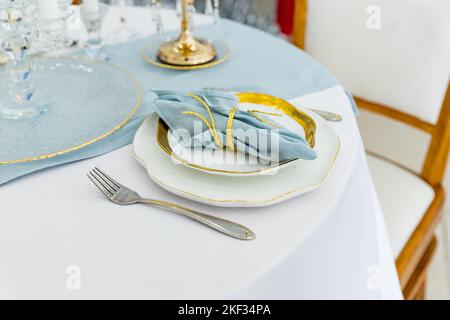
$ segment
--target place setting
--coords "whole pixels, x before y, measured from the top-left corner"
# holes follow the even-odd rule
[[[157,112],[145,117],[137,129],[133,141],[133,156],[146,170],[150,178],[163,189],[182,197],[209,205],[227,207],[259,207],[272,205],[317,189],[326,182],[339,152],[340,141],[337,134],[326,120],[340,121],[339,115],[319,111],[315,112],[268,94],[252,92],[230,92],[224,89],[207,88],[191,92],[179,92],[168,89],[164,90],[148,89],[148,94],[153,96],[152,106]],[[61,8],[61,2],[22,1],[4,3],[2,9],[9,19],[6,23],[4,49],[6,53],[19,51],[21,55],[11,55],[9,95],[2,95],[3,137],[20,145],[21,149],[3,148],[0,154],[0,165],[14,165],[43,161],[82,150],[120,132],[135,116],[140,108],[144,94],[138,79],[130,72],[105,60],[100,52],[105,44],[100,35],[99,27],[107,11],[106,6],[96,1],[85,1],[80,11],[87,28],[86,52],[89,58],[54,57],[41,58],[30,50],[38,47],[42,51],[52,52],[68,43],[66,22],[74,12],[68,2]],[[220,42],[197,39],[192,31],[192,14],[195,10],[191,1],[182,1],[180,11],[180,34],[176,39],[153,45],[155,52],[150,54],[147,47],[142,50],[142,58],[158,67],[178,69],[181,73],[193,69],[214,67],[228,58],[231,50]],[[159,200],[144,200],[133,191],[120,184],[97,167],[87,175],[110,201],[122,205],[145,203],[180,213],[237,239],[252,240],[256,236],[251,230],[238,224]],[[154,21],[157,25],[162,23],[159,11],[155,3]],[[218,24],[217,8],[213,7],[214,24]],[[55,138],[54,132],[69,132]],[[24,21],[13,20],[15,14]],[[21,47],[19,41],[26,41],[26,45]],[[24,58],[30,51],[31,59]],[[42,145],[41,141],[53,141]]]
[[[178,195],[211,205],[231,207],[254,207],[271,205],[316,189],[323,184],[331,171],[339,151],[339,139],[332,126],[319,116],[304,108],[298,108],[279,98],[269,95],[254,93],[239,93],[233,94],[211,89],[206,89],[197,93],[157,92],[158,98],[154,101],[156,113],[145,120],[136,133],[133,144],[133,148],[136,159],[145,167],[150,177],[163,188]],[[208,106],[208,102],[216,104]]]
[[[153,91],[157,97],[155,101],[156,114],[149,116],[137,130],[133,143],[133,150],[136,160],[144,166],[150,178],[161,187],[179,196],[210,205],[229,207],[256,207],[272,205],[314,190],[325,183],[338,155],[340,142],[336,133],[327,122],[310,111],[304,111],[277,97],[253,93],[232,94],[212,89],[192,93],[184,93],[169,91]],[[233,222],[215,217],[172,203],[141,198],[136,192],[120,184],[99,168],[95,168],[88,175],[92,182],[113,202],[119,205],[127,205],[141,203],[164,208],[185,215],[218,231],[240,240],[255,240],[255,234],[248,228]],[[182,133],[182,141],[173,137]],[[286,175],[290,176],[291,184],[287,184]],[[245,136],[234,136],[241,130]],[[205,120],[209,115],[211,123]]]

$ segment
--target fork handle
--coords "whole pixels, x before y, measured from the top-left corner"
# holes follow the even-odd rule
[[[223,219],[202,213],[173,203],[158,200],[142,199],[142,203],[166,209],[173,212],[181,214],[205,225],[213,229],[231,237],[242,240],[251,240],[255,239],[255,233],[248,228],[244,226],[228,220]]]

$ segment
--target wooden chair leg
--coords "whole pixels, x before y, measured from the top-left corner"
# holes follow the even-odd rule
[[[433,237],[429,244],[420,261],[416,267],[414,272],[403,291],[406,300],[424,300],[425,298],[426,280],[426,276],[428,269],[430,263],[436,249],[437,241],[435,237]]]
[[[425,277],[418,289],[417,293],[414,299],[415,300],[425,300],[426,294],[425,296],[426,284],[426,274]]]

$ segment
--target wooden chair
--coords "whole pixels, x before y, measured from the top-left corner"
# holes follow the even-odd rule
[[[402,122],[430,134],[431,140],[422,171],[417,174],[399,164],[393,162],[382,156],[368,154],[368,159],[375,185],[384,213],[392,249],[396,259],[397,270],[405,299],[423,299],[427,269],[436,246],[434,231],[439,220],[444,198],[442,183],[450,147],[450,87],[449,83],[450,59],[450,2],[446,0],[429,1],[425,0],[296,0],[293,42],[331,70],[355,96],[359,108],[365,109]]]

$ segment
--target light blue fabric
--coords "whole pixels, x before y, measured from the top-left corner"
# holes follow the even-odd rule
[[[297,159],[311,160],[316,158],[316,153],[310,147],[304,138],[282,127],[273,120],[261,121],[265,116],[261,114],[256,116],[246,111],[237,110],[233,118],[233,144],[240,151],[270,162],[280,162]],[[199,118],[186,112],[193,112],[201,116],[211,123],[208,111],[200,101],[186,93],[170,90],[153,90],[157,97],[154,103],[155,110],[168,126],[172,132],[177,132],[184,147],[201,147],[217,149],[217,145],[214,141],[211,131]],[[224,146],[229,146],[226,138],[229,116],[232,108],[238,106],[238,100],[236,96],[219,90],[209,89],[203,89],[191,93],[205,102],[211,111],[218,136]]]
[[[223,20],[219,28],[207,26],[197,28],[196,32],[204,37],[220,39],[231,47],[232,55],[228,62],[213,68],[186,72],[162,69],[149,65],[140,56],[141,49],[148,43],[150,39],[142,39],[129,43],[112,46],[106,49],[112,63],[119,65],[132,72],[139,80],[144,89],[153,88],[167,88],[180,91],[198,90],[205,87],[226,88],[233,88],[244,91],[248,88],[258,88],[259,91],[288,99],[329,88],[339,83],[326,69],[313,59],[287,42],[268,34],[240,24]],[[50,159],[30,163],[7,165],[0,166],[0,185],[16,178],[36,171],[87,158],[93,157],[110,152],[131,143],[134,133],[144,118],[153,111],[152,103],[155,95],[149,94],[144,99],[140,111],[127,125],[114,134],[99,142],[78,151]],[[0,135],[0,148],[21,148],[13,141],[7,141]],[[86,119],[86,121],[93,121],[92,125],[95,126],[95,119]],[[55,136],[68,134],[55,132]],[[42,143],[52,144],[51,140]]]

